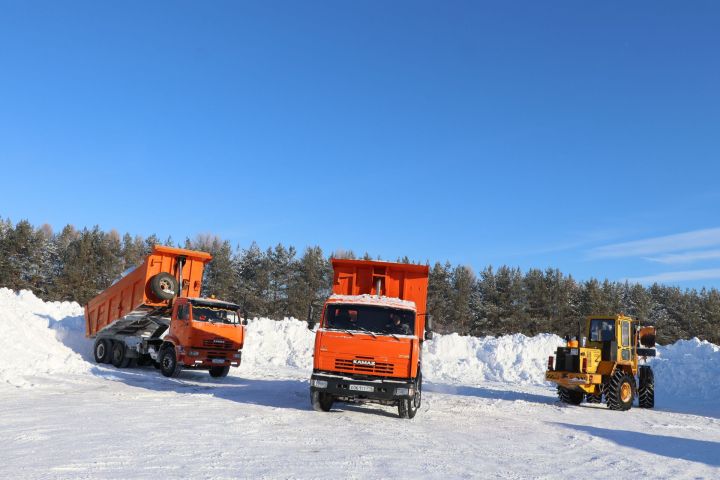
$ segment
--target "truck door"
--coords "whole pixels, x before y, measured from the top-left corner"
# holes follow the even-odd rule
[[[187,344],[189,329],[190,329],[189,318],[190,314],[189,310],[190,306],[186,300],[182,299],[176,301],[173,309],[173,313],[171,321],[171,332],[183,345]]]
[[[621,357],[620,357],[622,361],[630,361],[632,357],[631,346],[632,348],[631,335],[631,326],[629,321],[621,321],[621,342],[620,346],[621,350]]]

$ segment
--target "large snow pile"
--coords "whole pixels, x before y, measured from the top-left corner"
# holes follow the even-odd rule
[[[656,392],[659,398],[666,397],[673,397],[693,403],[697,401],[711,401],[717,402],[720,395],[720,347],[711,343],[694,338],[690,340],[680,340],[670,345],[658,347],[658,356],[649,360],[655,375]]]
[[[91,367],[78,353],[88,341],[83,336],[83,309],[75,302],[44,302],[29,291],[15,292],[6,288],[0,288],[0,383],[7,383],[17,386],[32,385],[36,375],[59,373],[87,373]]]
[[[265,318],[257,318],[248,322],[241,369],[262,369],[268,365],[279,367],[291,367],[304,369],[310,371],[312,367],[312,356],[314,345],[314,333],[307,328],[307,323],[294,319],[286,319],[282,321],[277,321]]]
[[[489,381],[540,384],[544,382],[544,376],[547,365],[547,359],[563,341],[559,336],[548,334],[543,334],[533,337],[529,337],[519,334],[496,337],[473,337],[451,334],[447,335],[436,335],[432,341],[426,342],[423,354],[423,377],[434,382],[459,383],[474,385]]]

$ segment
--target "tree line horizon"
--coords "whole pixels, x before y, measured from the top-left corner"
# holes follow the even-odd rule
[[[332,276],[331,258],[358,258],[376,260],[367,253],[359,257],[350,250],[337,250],[327,256],[318,245],[307,247],[301,254],[292,246],[277,245],[263,250],[254,242],[245,248],[231,246],[230,242],[212,234],[201,234],[180,244],[169,238],[161,242],[157,236],[121,235],[115,230],[103,231],[97,226],[80,230],[69,224],[56,234],[48,224],[36,228],[25,219],[16,223],[0,217],[0,286],[16,290],[29,289],[44,301],[75,301],[82,305],[107,287],[125,271],[140,264],[155,244],[160,244],[209,252],[214,257],[205,270],[202,293],[236,303],[250,316],[280,319],[287,317],[306,319],[310,304],[320,305],[331,292]],[[636,283],[592,279],[579,281],[555,268],[521,270],[510,266],[487,266],[477,274],[470,267],[443,262],[413,262],[406,256],[397,262],[429,265],[428,311],[434,318],[435,332],[475,336],[550,333],[576,335],[579,321],[589,315],[611,315],[623,313],[657,327],[659,343],[694,337],[720,344],[720,293],[716,288],[686,289],[656,283],[647,287]],[[316,321],[320,309],[315,308]]]

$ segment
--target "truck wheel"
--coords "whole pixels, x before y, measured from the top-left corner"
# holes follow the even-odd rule
[[[162,351],[160,357],[160,369],[162,374],[167,377],[177,377],[182,369],[182,367],[177,360],[174,347],[170,347],[165,347]]]
[[[96,339],[94,346],[94,358],[97,363],[109,363],[111,354],[110,342],[106,339]]]
[[[225,377],[229,374],[230,366],[216,366],[214,367],[210,367],[209,370],[210,376],[214,378],[220,378]]]
[[[422,387],[422,376],[420,370],[418,370],[418,376],[415,383],[415,393],[413,397],[400,399],[398,405],[398,413],[400,418],[412,419],[416,414],[421,404],[422,395],[421,391]]]
[[[124,343],[116,340],[113,344],[111,354],[111,362],[115,367],[120,368],[126,368],[130,363],[131,359],[127,357],[126,351],[127,349]]]
[[[578,405],[583,401],[584,395],[582,391],[577,391],[558,386],[557,389],[558,397],[561,402],[570,404],[574,405]]]
[[[311,402],[314,410],[320,412],[329,412],[331,409],[334,402],[333,397],[329,394],[322,392],[313,391],[311,394]]]
[[[639,376],[639,386],[638,390],[639,406],[641,408],[654,408],[654,374],[650,366],[645,365],[640,367]]]
[[[635,382],[633,377],[618,369],[610,379],[606,387],[605,395],[608,408],[612,410],[625,411],[631,408],[634,397],[635,389]]]
[[[161,272],[150,279],[150,289],[153,295],[160,300],[169,300],[175,297],[178,285],[177,280],[170,274],[166,272]]]

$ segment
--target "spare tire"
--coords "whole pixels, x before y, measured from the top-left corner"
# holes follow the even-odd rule
[[[159,300],[169,300],[175,297],[177,293],[178,282],[172,275],[166,272],[161,272],[150,279],[150,288],[152,295],[156,297]]]

